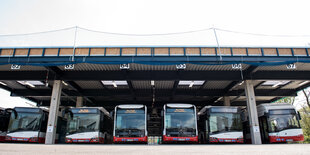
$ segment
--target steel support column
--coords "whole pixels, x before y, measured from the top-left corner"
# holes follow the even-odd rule
[[[76,107],[82,107],[83,105],[83,97],[77,97],[76,103]]]
[[[55,80],[53,86],[52,94],[50,104],[49,114],[48,123],[46,134],[45,144],[54,144],[55,142],[57,125],[57,121],[59,109],[60,101],[62,86],[62,81],[60,80]]]
[[[249,122],[251,136],[252,144],[262,144],[261,139],[259,127],[258,116],[257,112],[255,96],[254,89],[253,85],[252,80],[245,80],[245,90],[247,105],[248,118]]]
[[[231,105],[230,102],[230,97],[228,96],[224,96],[223,98],[224,102],[224,106],[230,106]]]

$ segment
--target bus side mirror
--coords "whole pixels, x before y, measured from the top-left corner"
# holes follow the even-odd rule
[[[301,116],[299,111],[297,112],[298,116],[298,119],[301,120]]]
[[[44,121],[48,118],[48,114],[47,113],[43,113],[42,121],[43,120]]]
[[[69,113],[70,117],[73,118],[73,114],[72,111],[68,110],[70,109],[65,109],[65,114],[68,113]]]
[[[113,118],[114,114],[114,111],[111,111],[109,114],[110,118],[112,118],[113,120],[114,116]]]
[[[17,111],[15,109],[9,108],[4,110],[6,111],[4,112],[11,113],[13,112],[15,116],[15,119],[17,119],[18,115]]]
[[[244,122],[245,120],[245,116],[243,112],[241,112],[240,117],[241,117],[241,121]]]

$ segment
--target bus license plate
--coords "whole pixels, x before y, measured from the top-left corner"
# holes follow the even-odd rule
[[[294,139],[288,139],[285,141],[290,142],[294,141],[292,140]]]
[[[133,141],[133,139],[127,139],[127,141]]]
[[[231,140],[225,140],[225,142],[231,142]]]
[[[180,141],[185,141],[185,139],[177,139]]]
[[[25,139],[18,139],[20,138],[16,139],[19,141],[23,141]]]

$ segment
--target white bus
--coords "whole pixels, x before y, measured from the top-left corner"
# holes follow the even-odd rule
[[[47,126],[48,116],[48,112],[40,108],[17,107],[16,107],[12,109],[7,110],[11,112],[7,135],[5,139],[6,142],[23,142],[40,143],[44,143],[45,141],[46,130]]]
[[[108,112],[102,107],[83,107],[79,108],[71,108],[66,111],[69,113],[66,134],[66,143],[111,143],[112,141],[112,129],[113,125],[112,118],[110,117]]]
[[[299,120],[301,119],[299,113],[295,109],[293,105],[285,103],[274,103],[272,104],[268,103],[266,104],[261,104],[257,106],[258,115],[259,119],[259,127],[260,125],[261,136],[263,143],[279,143],[297,141],[302,141],[304,140],[304,136],[300,124]]]
[[[162,142],[165,143],[175,143],[179,142],[186,143],[197,143],[198,141],[197,117],[195,105],[189,104],[169,103],[171,104],[165,104],[163,108],[162,114],[163,118],[163,133]]]
[[[147,133],[147,107],[144,105],[119,105],[115,107],[114,121],[114,126],[113,139],[114,143],[146,143],[148,142]]]
[[[241,116],[241,110],[239,107],[227,106],[205,106],[204,108],[200,110],[198,114],[199,120],[199,139],[200,143],[243,143],[244,141],[243,136],[243,132]]]

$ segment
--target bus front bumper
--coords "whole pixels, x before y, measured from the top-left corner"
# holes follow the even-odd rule
[[[113,142],[119,143],[130,142],[147,142],[148,138],[147,140],[147,136],[143,137],[116,137],[114,136],[113,138]]]
[[[304,141],[304,136],[302,135],[299,135],[295,136],[269,136],[269,139],[270,143],[274,143],[285,142],[291,142]]]
[[[165,136],[164,134],[163,139],[163,141],[168,142],[198,142],[198,136],[192,137],[175,137]]]

